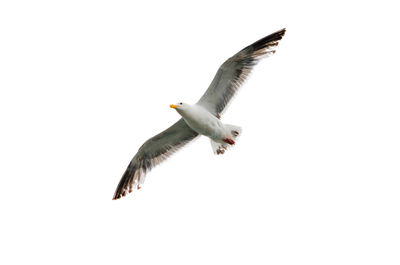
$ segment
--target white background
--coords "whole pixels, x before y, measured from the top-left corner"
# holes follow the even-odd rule
[[[398,9],[392,1],[203,1],[196,3],[169,1],[148,1],[144,4],[130,1],[0,1],[0,107],[1,125],[0,138],[1,264],[400,264],[400,258],[400,173],[399,76],[400,46]],[[115,188],[129,161],[143,142],[180,118],[168,105],[181,101],[193,103],[202,95],[220,64],[243,47],[283,27],[288,30],[275,55],[260,63],[223,117],[224,122],[243,126],[243,133],[235,148],[222,156],[214,156],[208,139],[200,138],[149,173],[142,189],[119,201],[111,201]]]

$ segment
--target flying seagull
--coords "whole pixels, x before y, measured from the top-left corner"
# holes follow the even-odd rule
[[[144,181],[146,173],[166,159],[172,154],[199,135],[203,135],[210,138],[213,151],[218,155],[223,154],[227,149],[235,144],[236,139],[241,133],[241,129],[239,126],[224,124],[220,121],[220,116],[231,99],[239,88],[249,75],[253,67],[257,64],[259,60],[275,53],[275,49],[285,33],[285,28],[265,37],[246,47],[232,57],[228,59],[221,65],[207,90],[197,103],[192,105],[184,103],[171,104],[170,107],[176,110],[183,117],[167,129],[146,141],[140,148],[129,164],[118,185],[113,198],[115,200],[124,196],[135,188],[140,189]]]

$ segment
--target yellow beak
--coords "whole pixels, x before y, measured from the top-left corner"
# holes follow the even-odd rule
[[[172,104],[171,103],[170,108],[174,108],[174,109],[178,107],[177,105]]]

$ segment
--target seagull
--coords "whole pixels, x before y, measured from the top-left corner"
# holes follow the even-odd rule
[[[229,102],[249,75],[252,69],[262,58],[267,57],[275,53],[275,49],[284,35],[286,30],[282,29],[261,39],[246,47],[228,59],[221,65],[207,90],[197,103],[193,105],[181,102],[170,105],[182,118],[170,127],[146,141],[140,148],[129,164],[118,185],[113,197],[114,201],[132,192],[133,188],[140,189],[143,184],[146,175],[151,169],[165,160],[182,147],[200,135],[210,138],[212,148],[214,153],[218,155],[224,154],[226,150],[234,145],[238,137],[241,133],[241,127],[222,123],[220,119],[223,112]]]

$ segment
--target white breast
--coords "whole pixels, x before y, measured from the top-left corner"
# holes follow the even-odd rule
[[[221,121],[202,107],[197,105],[193,105],[187,108],[186,108],[184,112],[180,113],[188,125],[194,130],[198,133],[209,137],[213,139],[217,138],[219,139],[223,136],[224,132],[224,127]]]

